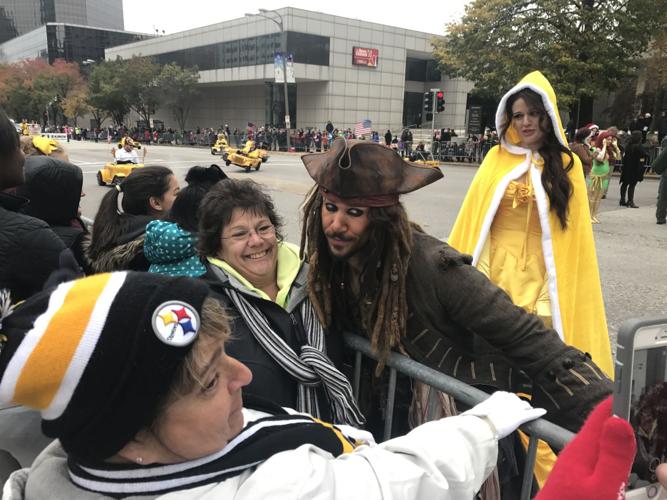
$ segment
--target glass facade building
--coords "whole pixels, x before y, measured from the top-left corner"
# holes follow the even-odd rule
[[[201,71],[206,70],[230,68],[268,64],[274,64],[274,53],[282,51],[281,36],[280,32],[258,36],[178,50],[155,55],[153,59],[162,64],[175,63],[183,67],[196,66]],[[285,35],[287,40],[287,52],[292,54],[295,63],[313,64],[325,66],[329,66],[329,37],[320,36],[311,34],[288,31]]]
[[[0,0],[0,44],[32,31],[48,23],[67,23],[119,30],[124,30],[122,0],[57,0]]]
[[[99,61],[104,59],[105,49],[150,38],[150,35],[60,23],[49,23],[30,32],[15,38],[0,45],[0,63],[11,63],[25,59],[42,58],[52,63],[57,59],[63,59],[69,62]]]

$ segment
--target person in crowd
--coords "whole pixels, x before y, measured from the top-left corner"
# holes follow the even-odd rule
[[[667,141],[663,140],[662,145],[662,151],[654,161],[651,166],[653,171],[657,174],[661,176],[658,191],[656,211],[656,223],[661,225],[666,223],[667,217]]]
[[[209,167],[194,166],[187,172],[186,179],[187,186],[179,191],[166,218],[153,220],[147,224],[144,245],[144,254],[150,265],[149,272],[159,273],[175,276],[186,276],[197,277],[205,274],[206,270],[197,251],[198,210],[202,200],[213,185],[228,178],[217,164]]]
[[[0,110],[0,288],[8,289],[13,300],[19,301],[27,298],[40,290],[51,273],[59,267],[60,257],[66,246],[51,229],[46,222],[22,213],[29,200],[6,191],[24,183],[24,155],[21,150],[19,137],[14,126],[3,110]]]
[[[170,210],[179,190],[179,183],[169,168],[161,166],[150,166],[135,170],[119,184],[112,189],[103,197],[94,221],[91,238],[85,249],[86,257],[92,270],[97,273],[119,270],[136,270],[145,271],[150,267],[143,250],[146,226],[151,220],[164,218]]]
[[[76,260],[87,274],[90,270],[84,257],[83,244],[84,240],[89,234],[88,230],[80,217],[80,200],[82,195],[83,175],[81,170],[78,166],[52,156],[27,156],[24,167],[25,182],[16,188],[16,194],[29,200],[24,210],[26,214],[46,222],[52,230],[72,252]]]
[[[237,317],[232,325],[235,339],[230,342],[229,353],[252,369],[253,381],[248,388],[248,393],[272,400],[280,405],[292,407],[336,423],[362,424],[364,420],[356,405],[347,379],[336,369],[329,356],[338,357],[341,349],[332,337],[326,336],[309,300],[306,285],[308,266],[299,256],[298,247],[284,241],[282,233],[282,220],[275,210],[273,201],[254,181],[229,179],[212,187],[202,202],[199,214],[199,247],[201,255],[206,258],[207,273],[204,277],[214,296]]]
[[[391,130],[388,129],[385,134],[384,136],[385,144],[386,146],[390,146],[392,143],[392,139],[393,139],[392,135]]]
[[[41,136],[36,135],[34,136],[25,136],[21,137],[21,149],[26,157],[33,156],[50,156],[64,161],[69,163],[69,156],[57,140]]]
[[[667,110],[663,110],[659,119],[657,123],[658,144],[662,143],[663,139],[667,136]]]
[[[591,129],[583,127],[574,132],[574,141],[569,146],[572,152],[578,156],[581,162],[585,178],[587,178],[592,167],[593,155],[593,147],[590,145],[589,140],[592,134]]]
[[[613,376],[613,365],[592,229],[589,220],[586,186],[579,157],[572,154],[562,127],[555,94],[548,80],[538,71],[526,76],[501,99],[496,115],[496,128],[499,132],[500,145],[488,152],[467,193],[447,242],[459,251],[473,256],[473,264],[495,284],[505,291],[516,305],[541,318],[545,325],[555,330],[563,342],[591,355],[607,376]],[[555,458],[546,444],[541,443],[537,471],[538,483],[543,484]]]
[[[648,154],[642,143],[642,138],[641,131],[632,131],[629,143],[625,149],[623,157],[623,164],[620,179],[620,196],[619,205],[634,208],[639,208],[634,202],[634,195],[636,184],[643,181]],[[626,191],[627,193],[627,202],[626,199]]]
[[[615,138],[609,131],[599,133],[595,140],[596,151],[593,158],[593,165],[589,177],[589,193],[590,215],[592,223],[600,223],[597,217],[601,201],[608,189],[610,174],[613,168],[613,163],[621,158],[621,153]]]
[[[471,384],[523,392],[531,385],[533,402],[548,407],[550,420],[571,430],[578,430],[585,416],[599,400],[609,394],[611,383],[602,370],[583,352],[564,343],[557,331],[549,328],[536,316],[513,304],[508,295],[473,266],[470,258],[411,224],[398,196],[413,191],[442,177],[440,170],[406,162],[387,148],[359,141],[337,140],[327,154],[303,155],[302,160],[316,185],[308,195],[303,208],[302,254],[310,256],[310,267],[308,285],[311,301],[322,323],[334,338],[344,331],[356,332],[368,337],[379,361],[374,374],[382,374],[382,368],[392,350],[402,350],[419,362]],[[371,426],[381,420],[381,401],[369,399],[362,408]],[[601,365],[609,365],[601,346]],[[401,426],[401,416],[395,414],[394,425]]]
[[[610,163],[610,167],[605,179],[607,181],[604,186],[606,186],[602,195],[602,199],[606,199],[608,192],[609,187],[609,183],[611,180],[613,172],[615,171],[617,162],[621,160],[623,156],[623,150],[619,135],[620,131],[618,127],[614,126],[610,126],[604,132],[612,137],[612,145],[616,151],[616,155],[614,159]]]
[[[376,445],[369,433],[349,426],[334,426],[266,400],[245,396],[253,375],[250,369],[228,352],[229,340],[234,334],[225,311],[201,280],[133,272],[114,272],[63,283],[17,306],[8,317],[3,309],[0,343],[0,403],[24,405],[41,411],[43,433],[57,439],[39,455],[30,468],[14,472],[4,489],[7,500],[61,498],[84,500],[102,498],[167,498],[176,494],[179,498],[292,499],[326,498],[363,499],[472,498],[495,463],[499,439],[546,412],[508,393],[497,393],[460,416],[430,422],[401,437]],[[43,376],[44,365],[56,366],[49,378]]]

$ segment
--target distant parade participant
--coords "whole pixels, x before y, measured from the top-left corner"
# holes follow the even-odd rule
[[[562,127],[555,94],[551,85],[541,73],[533,72],[525,77],[501,98],[496,115],[496,125],[501,143],[489,151],[470,186],[447,242],[458,250],[473,257],[473,264],[495,284],[505,291],[516,305],[541,318],[547,327],[553,328],[563,342],[591,355],[598,366],[609,377],[613,376],[613,364],[593,236],[591,228],[585,180],[580,158],[572,154]],[[545,445],[541,445],[537,477],[542,485],[555,458]]]
[[[136,150],[134,141],[128,137],[124,137],[122,140],[122,147],[118,149],[112,147],[112,154],[117,163],[132,163],[136,164],[139,163],[139,158]],[[146,154],[146,150],[144,146],[142,160],[142,162]]]
[[[596,224],[600,222],[597,217],[601,200],[605,197],[609,184],[610,175],[613,168],[614,162],[621,159],[621,153],[618,147],[617,140],[612,133],[606,131],[598,134],[595,140],[596,151],[594,152],[592,168],[589,175],[589,193],[590,215],[592,223]]]
[[[407,352],[415,360],[471,384],[512,390],[532,388],[533,404],[547,407],[550,420],[576,432],[590,410],[611,391],[611,382],[586,353],[563,343],[558,332],[546,327],[538,317],[513,304],[507,294],[471,265],[471,259],[409,222],[398,195],[412,192],[441,178],[440,170],[406,162],[388,148],[369,142],[337,139],[327,153],[303,155],[302,160],[316,184],[307,197],[303,209],[302,253],[309,256],[310,267],[308,284],[311,301],[320,319],[331,335],[341,335],[343,331],[357,332],[367,337],[380,360],[374,372],[379,375],[392,350]],[[382,421],[380,398],[360,400],[361,408],[371,425]],[[394,425],[400,425],[400,416],[395,416]]]
[[[30,126],[27,121],[27,119],[23,118],[20,125],[21,133],[21,135],[25,136],[29,136],[30,134]]]

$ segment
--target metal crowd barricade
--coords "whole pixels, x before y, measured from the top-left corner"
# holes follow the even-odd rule
[[[385,417],[384,440],[391,438],[391,429],[393,421],[394,401],[397,371],[407,375],[451,396],[456,400],[471,406],[475,405],[488,398],[489,394],[397,353],[391,353],[386,364],[390,371]],[[573,433],[543,419],[539,419],[520,426],[521,430],[530,436],[525,465],[522,478],[522,487],[520,500],[530,500],[533,472],[536,459],[537,445],[539,439],[547,442],[553,449],[560,450],[574,437]],[[369,341],[357,335],[346,333],[344,337],[346,345],[356,351],[353,378],[353,386],[354,396],[358,401],[361,372],[362,355],[377,360],[377,356],[373,353]]]
[[[476,163],[481,162],[482,158],[481,150],[481,146],[479,142],[466,142],[444,141],[442,142],[435,142],[433,145],[434,154],[437,159],[441,161],[454,162],[466,162]]]

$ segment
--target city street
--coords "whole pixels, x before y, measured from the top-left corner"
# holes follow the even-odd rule
[[[654,224],[655,201],[658,185],[657,179],[647,179],[637,186],[635,201],[641,208],[633,209],[618,206],[618,181],[615,177],[611,182],[608,200],[603,201],[599,225],[594,226],[595,237],[610,335],[613,340],[622,321],[628,318],[655,315],[667,315],[667,268],[665,264],[667,241],[667,227]],[[300,238],[299,219],[299,207],[312,182],[298,156],[281,153],[275,154],[259,170],[248,173],[235,166],[224,167],[220,157],[211,155],[208,149],[171,146],[148,146],[146,164],[164,165],[173,169],[182,183],[186,172],[193,165],[219,164],[233,178],[250,178],[264,185],[270,190],[279,211],[285,219],[285,232],[287,240],[298,243]],[[465,164],[448,164],[442,166],[444,179],[402,198],[410,217],[428,232],[439,237],[444,237],[449,233],[464,195],[476,171],[476,167]],[[82,209],[85,216],[93,218],[102,197],[110,188],[97,186],[95,175],[98,168],[111,157],[109,144],[72,141],[66,146],[72,160],[84,170],[84,191],[86,195],[82,200]]]

